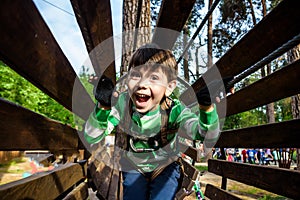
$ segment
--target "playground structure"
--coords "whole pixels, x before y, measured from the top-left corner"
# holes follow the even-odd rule
[[[82,85],[77,85],[74,91],[74,83],[77,77],[71,65],[58,45],[46,24],[32,1],[5,1],[0,2],[0,26],[5,28],[0,29],[0,59],[17,72],[70,111],[86,120],[89,114],[93,109],[94,103]],[[216,65],[222,77],[236,76],[261,62],[300,34],[300,0],[284,0],[274,9],[223,56],[217,61]],[[68,158],[84,148],[76,130],[71,127],[49,119],[5,100],[0,98],[0,150],[4,151],[47,150],[54,153],[62,153]],[[85,180],[87,176],[87,164],[84,158],[69,160],[68,164],[50,171],[37,174],[21,180],[0,186],[0,197],[6,199],[87,199],[89,184]],[[300,199],[300,172],[292,169],[273,168],[268,166],[253,165],[210,159],[208,163],[208,171],[223,177],[221,188],[208,184],[205,191],[205,196],[211,199],[240,199],[226,189],[226,182],[228,178],[269,191],[293,199]],[[296,84],[300,79],[300,60],[292,63],[227,97],[227,105],[226,116],[237,114],[300,93],[300,87]],[[300,123],[299,119],[222,132],[220,137],[215,147],[224,148],[300,148],[300,144],[298,134],[300,130]],[[110,4],[109,0],[98,1],[92,0],[71,0],[72,5],[86,45],[89,52],[102,42],[113,35]],[[163,0],[161,6],[157,27],[181,31],[193,7],[195,0]],[[194,185],[194,181],[199,172],[191,165],[185,163],[185,178],[181,188],[177,194],[177,199],[183,199]],[[104,184],[98,181],[100,177],[91,177],[89,181],[94,183],[98,189],[102,188],[101,193],[104,199],[116,199],[118,194],[110,193],[112,185],[116,186],[119,184]],[[172,35],[166,40],[160,40],[160,35],[156,32],[151,40],[164,48],[172,49],[178,35]],[[200,151],[190,146],[184,153],[190,156],[196,162],[200,160]],[[196,91],[205,85],[204,79],[200,77],[191,87]],[[105,73],[109,77],[116,78],[114,63],[111,63]],[[74,107],[72,96],[80,95],[79,100]],[[105,57],[114,57],[113,51],[105,51]],[[209,77],[211,73],[209,69],[203,76]],[[185,95],[193,95],[192,91],[186,91]],[[95,69],[96,73],[102,69]],[[84,110],[73,108],[86,108]],[[113,49],[113,44],[108,48]]]

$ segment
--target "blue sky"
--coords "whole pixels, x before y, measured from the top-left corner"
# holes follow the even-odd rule
[[[33,0],[33,1],[37,7],[58,43],[71,64],[74,68],[75,72],[78,73],[81,67],[88,57],[88,54],[78,25],[71,5],[70,1],[54,0]],[[122,1],[118,0],[111,0],[112,11],[113,19],[113,25],[114,35],[120,34],[122,30],[121,28],[122,6]]]

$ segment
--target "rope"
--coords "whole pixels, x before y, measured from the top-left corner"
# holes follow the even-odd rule
[[[134,38],[133,51],[135,51],[137,43],[137,39],[138,33],[137,28],[138,30],[139,26],[141,15],[142,6],[143,0],[139,0],[137,10],[137,17],[135,27],[135,33]]]
[[[56,6],[56,5],[45,0],[41,0],[48,4],[66,13],[72,16],[75,16],[70,12],[69,12],[66,10],[58,6]]]
[[[199,26],[195,32],[191,39],[188,43],[183,52],[179,58],[177,62],[177,63],[181,63],[179,62],[181,61],[183,57],[186,53],[201,30],[212,13],[220,1],[221,0],[215,0],[211,7],[204,18]]]
[[[275,59],[286,52],[294,47],[300,43],[300,34],[299,34],[293,38],[279,48],[257,63],[249,68],[238,75],[232,80],[228,82],[227,88],[231,88],[235,85],[234,84],[240,81],[249,75],[253,73],[264,66],[268,64]]]

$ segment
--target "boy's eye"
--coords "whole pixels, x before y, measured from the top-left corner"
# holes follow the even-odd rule
[[[140,78],[140,73],[136,72],[135,73],[134,71],[130,73],[130,77],[133,78]]]
[[[151,75],[151,80],[155,80],[153,81],[159,80],[159,76],[155,75]]]

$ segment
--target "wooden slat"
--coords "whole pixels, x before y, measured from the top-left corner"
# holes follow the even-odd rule
[[[26,178],[0,186],[0,195],[2,200],[21,199],[54,199],[84,178],[83,175],[81,166],[78,164],[70,163],[56,168],[48,172],[44,172],[38,173]]]
[[[300,148],[299,136],[300,128],[300,120],[299,119],[277,123],[263,125],[252,127],[246,128],[227,131],[222,132],[218,141],[215,146],[218,147],[247,148],[282,148],[286,147],[287,148],[291,147],[296,148]]]
[[[179,143],[179,147],[181,152],[187,155],[197,162],[200,162],[201,160],[201,153],[199,149],[189,146],[187,146],[181,143]]]
[[[192,180],[196,180],[200,172],[193,166],[186,162],[187,161],[182,160],[182,162],[184,169],[184,173]]]
[[[89,197],[88,188],[88,184],[85,182],[83,182],[74,189],[64,198],[62,199],[65,200],[80,200],[87,199]]]
[[[7,101],[0,99],[0,124],[1,128],[0,133],[0,150],[40,150],[44,149],[56,151],[61,150],[70,150],[78,148],[78,140],[77,131],[67,125],[62,124],[26,109],[20,106],[18,106]]]
[[[68,109],[84,119],[86,119],[93,108],[93,103],[83,86],[79,83],[74,87],[76,75],[71,65],[63,53],[37,9],[32,1],[28,0],[20,1],[9,1],[8,0],[0,2],[0,26],[5,28],[0,28],[0,59],[47,94]],[[72,108],[72,100],[77,99],[77,106]]]
[[[185,174],[184,173],[181,187],[185,188],[187,192],[188,191],[191,191],[195,183],[195,181],[193,180]]]
[[[205,196],[209,198],[209,199],[226,200],[240,200],[242,199],[238,197],[225,190],[219,188],[210,184],[207,184],[206,187],[205,192]]]
[[[300,171],[294,170],[290,170],[272,167],[263,166],[259,165],[247,164],[226,161],[220,160],[214,160],[210,159],[208,162],[208,171],[224,177],[238,181],[256,187],[287,197],[295,199],[299,199],[300,197],[299,187],[300,183]]]
[[[281,99],[300,93],[300,88],[297,83],[300,79],[300,60],[297,61],[289,65],[254,83],[243,89],[238,91],[233,95],[228,96],[227,101],[227,116],[246,111]]]
[[[85,41],[86,46],[91,58],[95,72],[99,75],[104,73],[115,81],[116,74],[115,69],[115,59],[113,37],[113,31],[111,9],[110,0],[103,0],[99,1],[95,0],[71,0],[75,15]]]
[[[160,11],[156,26],[159,29],[156,29],[153,36],[152,41],[153,42],[157,44],[161,47],[165,49],[172,49],[173,46],[177,38],[184,26],[192,10],[195,3],[195,0],[163,0],[162,2]]]
[[[197,91],[205,85],[204,80],[212,80],[216,79],[216,70],[220,73],[222,77],[234,76],[242,72],[262,59],[300,33],[300,26],[298,25],[300,20],[300,1],[296,0],[284,0],[275,8],[261,21],[252,29],[237,43],[227,51],[225,55],[220,58],[213,69],[208,71],[192,85],[194,91]],[[191,98],[183,98],[187,105],[192,104],[189,100],[193,100],[193,91],[192,90],[184,92],[182,96],[183,97],[191,96]]]
[[[94,160],[89,166],[89,171],[91,180],[90,180],[94,187],[97,191],[97,195],[102,198],[105,199],[118,199],[118,189],[119,171],[111,168],[111,167],[107,165],[103,162],[97,161],[99,160]]]

